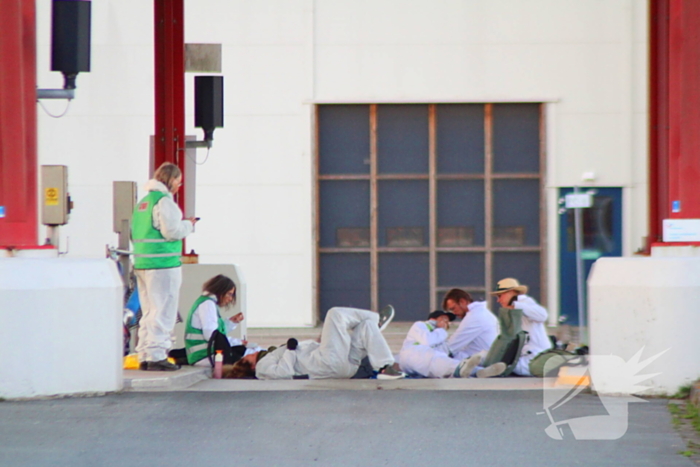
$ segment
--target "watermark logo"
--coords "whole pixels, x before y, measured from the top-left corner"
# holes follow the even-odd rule
[[[621,438],[628,430],[628,404],[646,401],[630,395],[642,392],[648,388],[639,384],[661,373],[639,375],[638,373],[666,352],[665,350],[645,360],[640,361],[644,348],[642,348],[628,361],[613,355],[593,355],[585,357],[587,365],[566,368],[569,380],[568,384],[557,387],[543,387],[543,412],[537,412],[548,416],[551,424],[544,430],[549,437],[558,440],[571,436],[577,440],[615,440]],[[565,405],[590,385],[607,395],[598,395],[599,402],[596,407],[602,414],[579,416],[574,412],[573,407]],[[545,366],[545,374],[557,374],[556,361],[550,360]],[[592,410],[597,410],[592,406],[588,406]]]

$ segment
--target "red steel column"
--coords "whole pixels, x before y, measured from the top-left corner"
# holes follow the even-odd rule
[[[36,69],[36,45],[35,0],[0,0],[0,189],[0,207],[4,208],[5,216],[0,218],[0,247],[37,245],[37,162]]]
[[[669,217],[670,207],[670,202],[668,198],[668,180],[669,118],[668,113],[669,69],[669,0],[656,0],[650,2],[650,42],[649,46],[650,62],[649,70],[650,74],[649,104],[650,109],[649,146],[649,231],[647,239],[647,247],[648,253],[651,243],[662,241],[662,233],[661,228],[662,220]]]
[[[672,0],[670,5],[669,116],[670,129],[669,162],[669,202],[680,201],[680,212],[670,213],[670,217],[683,219],[700,218],[700,191],[697,184],[700,179],[700,59],[700,3],[696,0]]]
[[[154,164],[156,168],[164,162],[173,162],[185,173],[185,92],[184,88],[185,70],[184,41],[184,0],[154,0],[155,42],[154,72],[155,80],[155,137]],[[185,190],[189,188],[183,185],[175,199],[184,211]]]

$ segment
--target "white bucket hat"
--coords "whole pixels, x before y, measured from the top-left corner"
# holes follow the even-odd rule
[[[512,278],[506,278],[497,282],[497,287],[495,291],[491,292],[492,295],[497,295],[513,290],[523,294],[526,294],[528,290],[528,286],[524,285],[520,285],[519,280]]]

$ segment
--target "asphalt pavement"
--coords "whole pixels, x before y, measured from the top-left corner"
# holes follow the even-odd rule
[[[672,427],[666,399],[653,399],[645,403],[630,404],[626,433],[617,440],[576,440],[571,431],[563,430],[564,440],[554,440],[544,432],[551,420],[543,412],[542,391],[369,391],[310,391],[121,393],[100,397],[0,402],[0,466],[266,466],[512,466],[693,466],[692,462],[678,453],[686,447]],[[559,419],[605,414],[598,397],[581,393],[560,408]]]

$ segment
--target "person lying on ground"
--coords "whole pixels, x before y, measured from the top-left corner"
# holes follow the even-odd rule
[[[399,362],[401,370],[409,374],[430,378],[468,377],[474,375],[481,378],[501,375],[507,366],[503,363],[496,363],[486,368],[480,366],[482,355],[476,354],[461,360],[449,356],[448,335],[449,323],[455,319],[455,314],[438,310],[429,314],[427,321],[417,321],[411,327],[403,343],[399,356]]]
[[[283,345],[270,352],[256,352],[242,358],[232,366],[224,369],[224,377],[231,378],[285,379],[304,377],[311,379],[341,379],[352,378],[357,372],[364,357],[368,357],[371,367],[377,372],[377,379],[399,379],[406,376],[394,367],[394,358],[389,347],[380,330],[380,323],[385,329],[394,315],[393,307],[388,306],[380,313],[352,308],[336,307],[329,309],[324,322],[320,341],[308,340],[297,343],[295,339],[290,339],[287,345]]]

